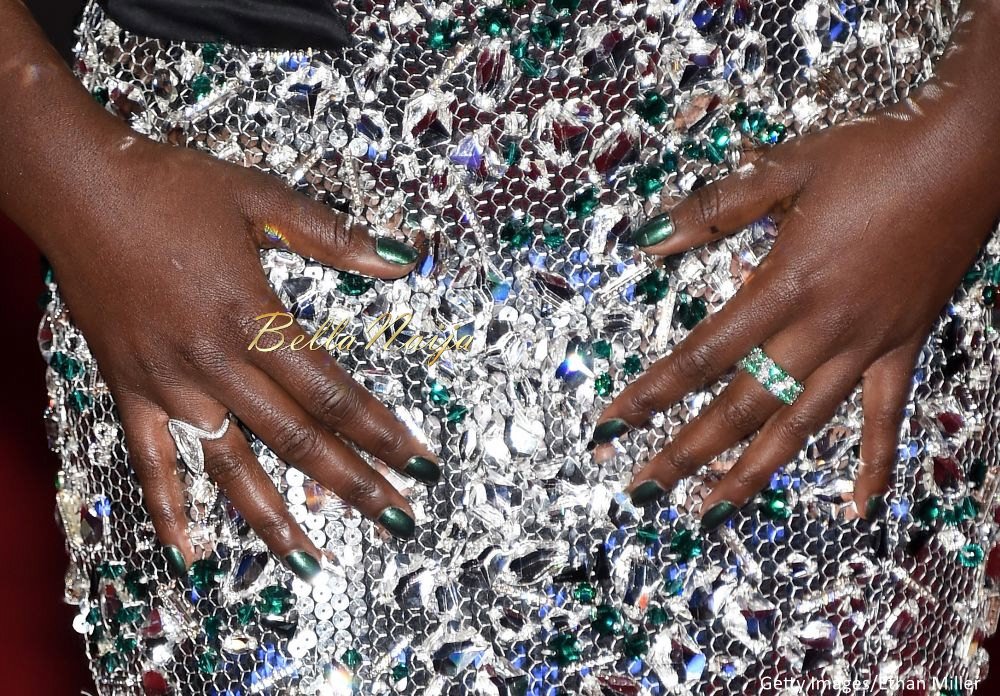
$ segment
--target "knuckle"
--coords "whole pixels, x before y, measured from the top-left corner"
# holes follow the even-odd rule
[[[360,399],[355,389],[349,384],[343,382],[326,379],[321,386],[316,389],[317,394],[314,403],[316,411],[315,415],[325,422],[343,424],[349,422],[356,417],[360,409]]]
[[[229,362],[224,352],[220,350],[218,344],[199,338],[184,342],[179,349],[179,356],[186,365],[199,372],[211,376],[223,375],[229,366]]]
[[[721,418],[726,425],[735,431],[742,433],[757,429],[763,421],[756,403],[752,400],[744,397],[737,397],[726,400],[721,409]]]
[[[698,466],[699,462],[698,463],[695,451],[687,444],[683,443],[677,443],[670,447],[666,460],[668,466],[681,475],[685,474],[692,469]]]
[[[283,458],[300,463],[313,460],[318,456],[322,447],[322,439],[318,431],[312,427],[306,426],[293,426],[280,428],[276,436],[274,445]]]
[[[287,516],[276,511],[268,514],[256,525],[256,530],[259,536],[263,539],[273,541],[287,539],[292,535],[292,525]]]
[[[147,498],[147,503],[154,526],[160,535],[184,528],[180,521],[180,517],[166,499],[157,500]]]
[[[781,441],[791,443],[803,443],[819,426],[814,415],[804,410],[793,409],[775,422],[774,431],[774,436]]]
[[[674,373],[686,381],[696,381],[699,385],[708,381],[713,375],[715,371],[715,365],[709,351],[706,347],[698,346],[679,351],[671,362]]]
[[[337,213],[331,216],[331,220],[329,224],[329,231],[330,241],[332,245],[340,250],[347,251],[352,247],[355,240],[355,235],[354,228],[351,217],[345,214]]]
[[[702,227],[709,227],[713,225],[718,216],[721,204],[719,186],[711,184],[699,188],[694,192],[695,200],[695,211],[698,223]]]
[[[377,498],[381,492],[378,483],[371,478],[357,474],[352,474],[346,478],[340,492],[343,498],[355,504],[363,503]]]
[[[205,461],[206,470],[209,475],[219,486],[224,488],[233,482],[238,480],[246,475],[246,464],[241,456],[229,449],[224,449]]]

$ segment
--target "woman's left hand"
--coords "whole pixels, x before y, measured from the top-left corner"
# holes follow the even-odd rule
[[[635,243],[650,255],[667,256],[709,243],[771,213],[779,231],[771,251],[736,295],[721,310],[699,323],[679,346],[624,389],[599,418],[593,443],[602,444],[646,423],[652,412],[663,410],[688,393],[718,379],[757,346],[805,386],[802,394],[788,406],[744,371],[637,473],[628,489],[636,504],[647,503],[759,429],[741,457],[702,503],[702,526],[716,528],[768,483],[774,471],[795,457],[810,436],[828,422],[859,382],[862,386],[863,414],[861,464],[853,499],[862,516],[877,514],[890,481],[896,457],[902,415],[910,393],[913,367],[931,328],[988,235],[996,213],[996,179],[988,176],[995,148],[979,148],[932,97],[904,102],[880,113],[778,145],[728,177],[698,189],[668,214],[657,216],[635,232]]]

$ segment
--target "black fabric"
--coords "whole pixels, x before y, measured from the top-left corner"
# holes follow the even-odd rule
[[[75,41],[73,33],[75,28],[79,21],[84,4],[83,0],[25,0],[25,3],[47,35],[52,44],[57,48],[67,62],[71,61],[73,45]]]
[[[157,38],[198,42],[221,42],[256,48],[337,50],[352,44],[345,17],[340,16],[330,0],[99,0],[109,17],[124,28],[136,34]]]

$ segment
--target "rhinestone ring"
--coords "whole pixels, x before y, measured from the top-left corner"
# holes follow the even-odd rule
[[[746,356],[739,361],[738,366],[756,379],[773,395],[787,405],[791,405],[804,392],[804,386],[767,355],[761,347],[757,346]]]
[[[207,431],[180,420],[170,419],[167,424],[168,430],[175,443],[178,454],[192,476],[198,478],[203,476],[205,459],[202,441],[220,439],[227,432],[232,414],[227,412],[223,422],[215,431]]]

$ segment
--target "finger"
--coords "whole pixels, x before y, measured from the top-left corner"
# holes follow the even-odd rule
[[[623,390],[601,414],[594,432],[591,446],[605,443],[646,422],[652,413],[666,408],[686,395],[716,380],[756,346],[775,333],[786,319],[802,287],[788,270],[771,270],[776,267],[766,261],[744,284],[738,293],[720,310],[698,323],[685,340],[667,356],[659,360]]]
[[[250,217],[261,247],[274,248],[286,248],[339,269],[353,271],[377,278],[398,278],[410,272],[419,258],[420,252],[406,241],[402,233],[383,234],[374,236],[366,225],[353,220],[352,216],[336,210],[269,180],[263,187],[264,193],[245,204],[250,210]]]
[[[771,153],[743,166],[725,178],[699,188],[669,211],[656,216],[637,229],[633,235],[633,242],[648,253],[663,256],[672,255],[712,241],[725,234],[735,232],[784,204],[798,192],[803,182],[803,176],[799,167],[790,164]]]
[[[308,346],[309,338],[287,313],[281,313],[265,334],[257,332],[258,341],[250,343],[250,361],[270,376],[319,422],[358,445],[362,450],[372,453],[392,468],[427,484],[437,484],[441,474],[438,457],[397,419],[381,402],[354,380],[321,344],[316,350]],[[299,350],[282,349],[296,345],[305,346]]]
[[[857,367],[855,358],[845,356],[829,361],[819,368],[805,381],[803,393],[792,405],[780,408],[767,422],[731,469],[701,504],[702,525],[706,532],[716,528],[727,520],[755,494],[766,486],[775,471],[794,458],[804,446],[808,438],[828,422],[859,381],[861,368]]]
[[[854,489],[854,501],[858,511],[866,519],[872,519],[882,513],[885,505],[884,496],[889,488],[899,449],[899,436],[905,408],[910,396],[914,366],[921,344],[915,343],[898,348],[878,360],[864,373],[862,384],[862,412],[863,416],[861,462]]]
[[[408,539],[415,535],[415,523],[412,509],[400,492],[339,438],[308,414],[293,397],[267,375],[256,368],[249,367],[239,375],[239,388],[230,388],[223,397],[239,418],[281,458],[333,492],[345,502],[399,538]]]
[[[224,435],[217,439],[202,440],[205,472],[272,552],[284,560],[287,566],[303,580],[310,581],[319,574],[321,554],[291,515],[282,496],[271,479],[263,470],[239,428],[231,423]],[[229,417],[226,409],[219,403],[194,394],[182,399],[176,392],[165,400],[167,410],[173,417],[207,431],[214,430]]]
[[[147,400],[133,395],[116,395],[116,401],[125,436],[129,462],[141,486],[144,505],[149,514],[158,538],[164,547],[163,555],[171,572],[183,578],[196,556],[187,533],[187,514],[183,484],[177,472],[176,449],[166,427],[168,417],[159,407]]]
[[[726,389],[691,423],[680,431],[672,441],[640,470],[629,487],[629,492],[635,504],[646,504],[674,486],[680,479],[693,474],[702,466],[758,429],[783,406],[783,402],[763,385],[757,378],[742,369]],[[766,354],[775,357],[776,362],[791,375],[800,379],[811,374],[816,367],[824,362],[831,347],[821,350],[816,347],[816,343],[803,340],[801,331],[792,329],[768,341],[764,347]]]

